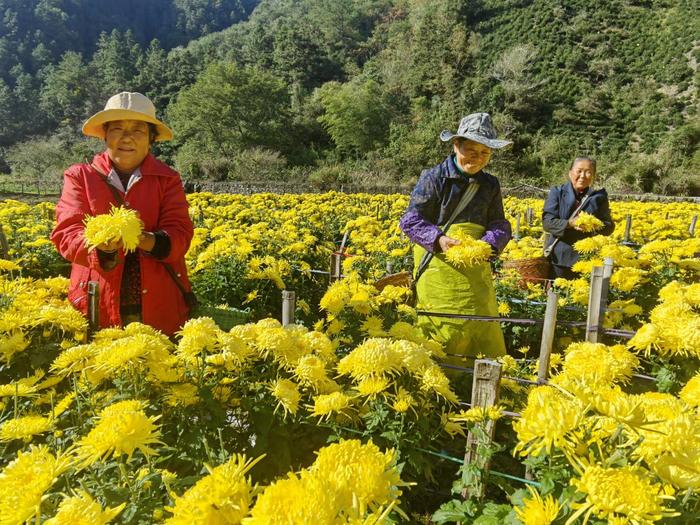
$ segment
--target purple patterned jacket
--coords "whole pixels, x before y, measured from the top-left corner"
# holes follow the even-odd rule
[[[412,193],[408,209],[401,219],[399,226],[409,239],[431,252],[439,252],[438,238],[444,233],[439,226],[446,224],[457,205],[470,180],[475,179],[479,184],[479,189],[470,203],[456,218],[455,223],[469,222],[482,225],[486,230],[482,239],[491,245],[495,254],[501,253],[512,236],[510,223],[505,217],[500,185],[496,177],[482,171],[473,176],[468,176],[457,171],[453,153],[437,166],[423,171]]]

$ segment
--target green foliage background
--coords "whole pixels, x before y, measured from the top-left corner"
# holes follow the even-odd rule
[[[0,0],[0,169],[16,180],[59,180],[62,169],[102,145],[80,139],[80,124],[118,90],[137,90],[149,95],[176,133],[176,141],[158,147],[157,153],[180,169],[186,179],[253,180],[267,179],[372,185],[411,184],[423,168],[439,161],[449,150],[436,139],[440,129],[455,128],[460,117],[474,111],[490,111],[501,133],[514,140],[514,147],[496,156],[490,168],[508,185],[523,181],[545,186],[561,180],[574,155],[597,155],[604,184],[611,190],[700,194],[700,118],[698,114],[700,7],[691,0],[262,0],[166,0],[111,2],[104,0]]]

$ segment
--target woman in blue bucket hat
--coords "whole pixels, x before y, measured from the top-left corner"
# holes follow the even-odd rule
[[[497,305],[489,263],[484,263],[464,268],[458,268],[447,261],[444,254],[450,247],[459,244],[455,234],[467,235],[487,242],[491,247],[493,256],[499,255],[511,238],[511,227],[505,217],[500,185],[497,179],[483,170],[490,160],[493,150],[506,147],[513,142],[498,139],[489,114],[481,112],[468,115],[461,120],[456,134],[445,129],[440,135],[442,142],[451,142],[453,151],[439,164],[423,171],[412,193],[408,209],[400,221],[400,228],[415,244],[414,253],[417,308],[434,312],[490,316],[498,317]],[[425,335],[443,344],[452,364],[469,364],[477,356],[495,357],[505,354],[504,338],[498,322],[473,321],[441,317],[421,316],[418,323]]]

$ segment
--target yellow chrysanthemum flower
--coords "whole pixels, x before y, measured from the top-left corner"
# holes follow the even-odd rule
[[[122,207],[113,207],[108,214],[85,217],[85,241],[89,251],[102,244],[122,242],[124,251],[128,253],[137,249],[140,237],[143,232],[143,224],[136,211]]]
[[[445,260],[458,268],[468,268],[486,262],[492,254],[492,247],[484,241],[476,239],[466,234],[457,237],[461,244],[450,247],[445,253]]]
[[[363,396],[372,397],[385,391],[389,387],[390,381],[385,377],[367,377],[359,382],[357,386],[358,392]]]
[[[301,384],[312,387],[317,390],[330,380],[327,375],[325,362],[320,357],[310,354],[300,358],[294,370],[294,374],[299,380]]]
[[[402,387],[400,387],[398,393],[394,397],[394,402],[392,403],[392,407],[396,412],[403,413],[407,412],[409,409],[413,409],[416,403],[412,395],[406,390]]]
[[[400,356],[396,353],[391,340],[382,338],[369,338],[359,345],[347,355],[338,362],[337,371],[339,375],[350,375],[353,379],[360,380],[371,376],[392,375],[401,369],[402,365]]]
[[[53,421],[49,418],[36,415],[31,415],[7,420],[0,427],[0,441],[5,442],[11,441],[17,439],[21,439],[28,443],[35,436],[50,431],[53,426]]]
[[[556,518],[560,511],[560,505],[550,494],[543,499],[537,491],[529,485],[528,488],[530,494],[530,498],[523,498],[523,507],[514,507],[516,515],[523,525],[550,525]]]
[[[700,373],[691,378],[681,390],[678,396],[690,406],[695,408],[700,407]]]
[[[164,509],[174,514],[164,522],[168,525],[206,525],[215,523],[220,524],[236,524],[241,523],[244,517],[248,515],[255,489],[246,474],[264,455],[254,460],[248,460],[242,455],[236,455],[220,466],[213,468],[207,467],[209,474],[201,479],[181,496],[174,496],[174,505]]]
[[[242,525],[269,525],[277,523],[300,524],[334,524],[339,513],[337,498],[317,477],[309,475],[307,471],[303,471],[300,476],[290,472],[286,478],[279,479],[266,487],[263,493],[258,496],[249,516],[242,521]],[[313,500],[313,504],[308,503]]]
[[[434,364],[424,369],[421,375],[421,389],[428,392],[433,392],[447,401],[452,403],[456,403],[459,401],[456,395],[450,387],[449,380],[442,370],[438,365]]]
[[[401,494],[400,486],[404,485],[396,468],[396,453],[392,450],[383,452],[370,441],[364,445],[358,440],[344,440],[323,448],[318,452],[316,460],[309,470],[311,474],[321,480],[323,486],[336,494],[338,508],[353,510],[356,515],[362,516],[367,512],[397,500]]]
[[[7,272],[16,271],[20,271],[21,267],[16,263],[12,261],[4,259],[0,259],[0,272],[7,271]]]
[[[534,388],[528,396],[527,406],[521,413],[521,418],[513,423],[513,428],[517,435],[519,441],[515,448],[515,452],[521,455],[536,455],[545,450],[549,455],[554,447],[567,451],[571,450],[575,445],[572,440],[571,433],[580,425],[584,418],[584,406],[578,401],[569,399],[553,387],[544,386]]]
[[[593,215],[582,211],[577,215],[575,223],[577,228],[584,232],[594,232],[603,228],[604,224],[602,221]]]
[[[10,334],[6,335],[0,335],[0,360],[9,363],[14,356],[29,347],[31,340],[26,338],[24,333],[20,330],[17,330]]]
[[[477,406],[460,412],[451,416],[449,420],[457,422],[477,423],[489,420],[495,421],[501,418],[503,414],[503,408],[498,406],[481,407]]]
[[[316,416],[320,416],[323,418],[329,418],[333,414],[342,414],[347,412],[352,407],[352,398],[343,392],[338,391],[328,394],[324,394],[313,397],[314,403],[312,415]]]
[[[679,515],[663,505],[665,500],[675,499],[662,493],[661,486],[653,482],[647,472],[635,467],[607,468],[596,465],[590,465],[584,470],[579,478],[574,478],[570,481],[576,489],[586,495],[586,500],[581,503],[573,503],[571,507],[578,510],[570,516],[567,523],[574,523],[576,518],[584,514],[588,515],[592,513],[601,519],[626,517],[633,523],[652,523],[667,517]]]
[[[86,491],[79,491],[78,495],[71,497],[64,498],[59,505],[57,514],[52,518],[46,521],[44,525],[105,525],[115,518],[123,509],[127,505],[124,503],[116,507],[103,510],[99,503],[94,500]]]
[[[37,447],[32,446],[28,451],[19,451],[16,458],[9,463],[0,473],[0,523],[7,524],[21,524],[33,519],[38,512],[40,505],[45,493],[55,482],[60,475],[68,468],[70,464],[65,457],[57,457],[50,453],[47,447],[43,446]]]
[[[270,389],[273,395],[278,401],[277,407],[282,406],[285,413],[289,412],[293,414],[296,414],[301,396],[299,392],[297,384],[287,379],[278,379],[271,387]]]
[[[97,425],[84,437],[76,443],[75,455],[84,467],[111,456],[115,457],[126,454],[129,459],[138,448],[145,455],[156,455],[157,451],[150,447],[159,443],[160,432],[155,424],[158,417],[148,417],[143,411],[142,402],[134,400],[127,400],[118,402],[103,409],[99,416]]]

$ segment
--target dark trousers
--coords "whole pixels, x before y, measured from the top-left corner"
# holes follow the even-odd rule
[[[580,277],[580,273],[572,271],[571,267],[556,265],[551,263],[551,273],[550,277],[553,279],[558,278],[562,278],[570,280],[576,279]]]

